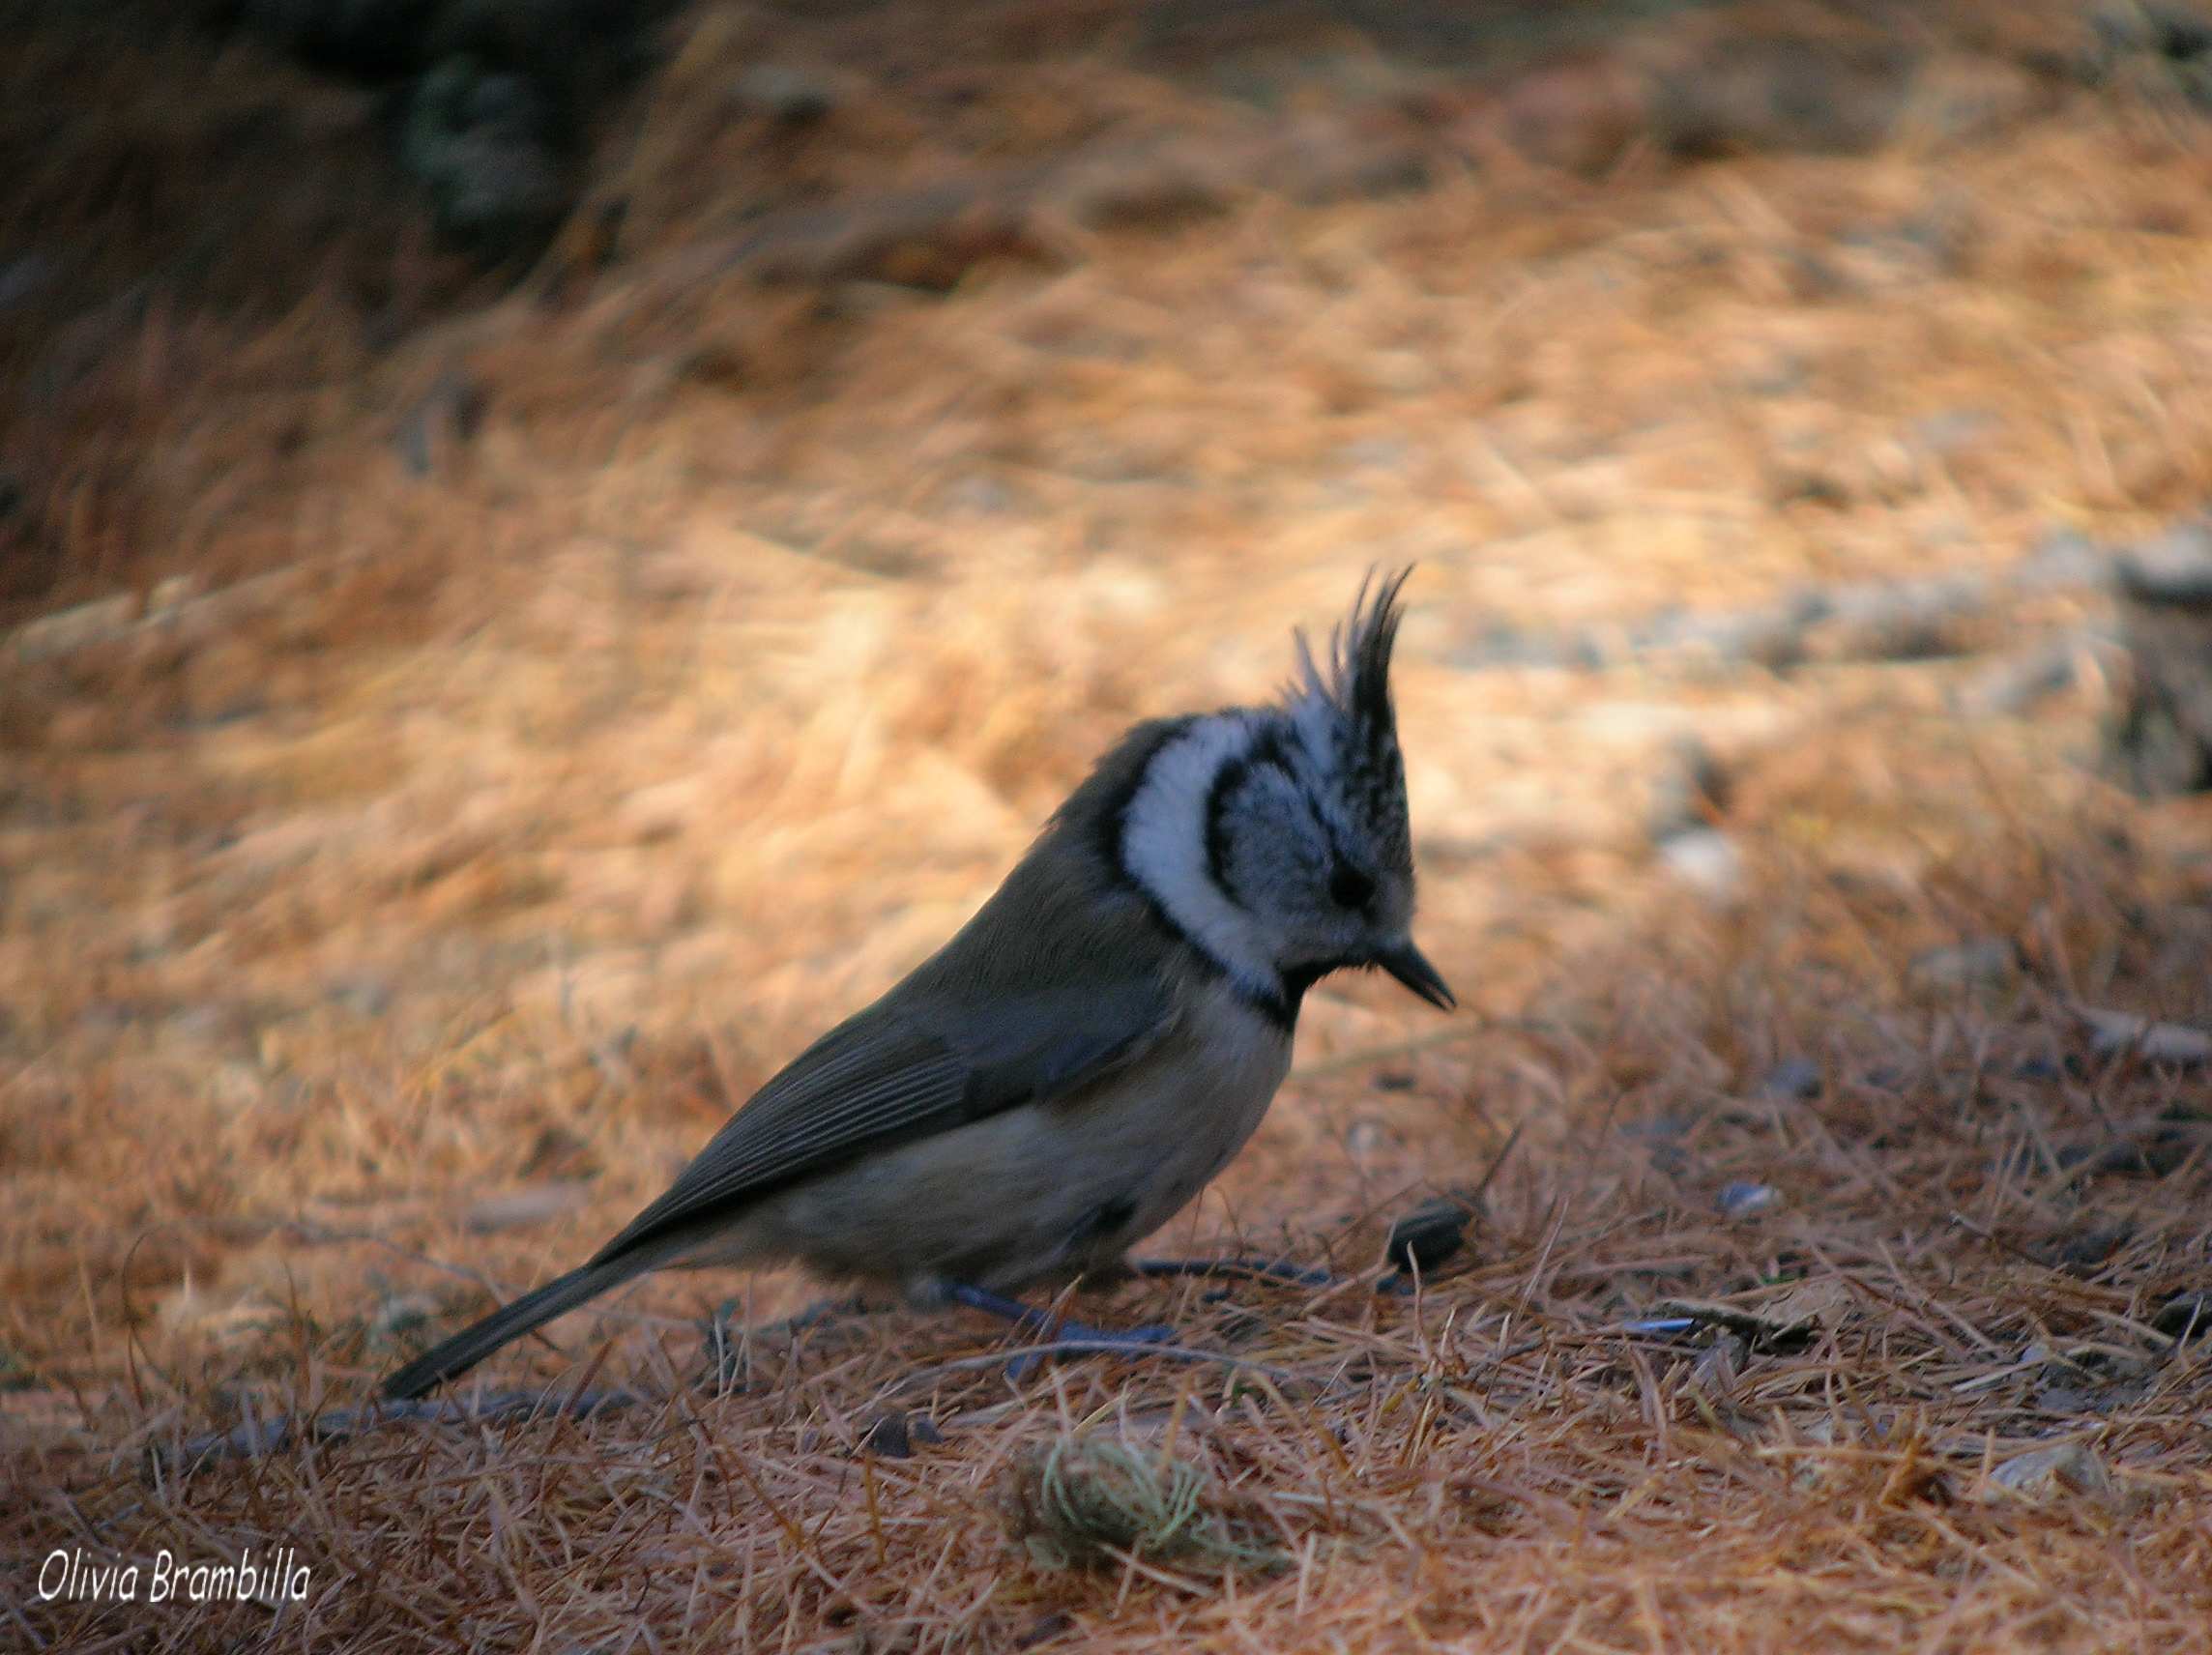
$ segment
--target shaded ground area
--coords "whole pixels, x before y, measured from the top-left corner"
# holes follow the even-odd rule
[[[1141,27],[1072,5],[975,7],[952,52],[943,7],[689,9],[594,122],[573,213],[527,270],[489,271],[446,244],[389,141],[387,91],[324,80],[251,41],[33,28],[7,66],[6,145],[28,158],[0,228],[0,1371],[8,1557],[299,1550],[307,1599],[177,1612],[0,1593],[26,1636],[69,1648],[502,1644],[781,1647],[2192,1648],[2208,1615],[2212,811],[2122,798],[2085,766],[2123,678],[2100,560],[2204,503],[2212,242],[2193,52],[2128,12],[1653,9],[1508,61],[1351,10],[1150,9]],[[655,1399],[591,1418],[402,1426],[187,1469],[163,1456],[203,1432],[358,1405],[377,1374],[612,1231],[782,1059],[942,941],[1118,729],[1140,715],[1265,695],[1375,562],[1418,561],[1399,674],[1429,948],[1469,1004],[1450,1024],[1360,980],[1319,990],[1268,1127],[1161,1250],[1283,1254],[1338,1270],[1340,1287],[1128,1285],[1086,1314],[1175,1323],[1205,1363],[1060,1363],[1010,1384],[999,1329],[897,1310],[779,1329],[815,1291],[797,1278],[655,1280],[500,1360],[497,1384],[629,1384]],[[1074,1439],[1182,1464],[1206,1545],[1061,1569]],[[1384,1232],[1426,1198],[1482,1185],[1464,1245],[1408,1293],[1384,1286]],[[699,1324],[730,1293],[744,1336],[709,1384]]]

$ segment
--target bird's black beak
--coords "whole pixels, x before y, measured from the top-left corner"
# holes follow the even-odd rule
[[[1409,940],[1375,955],[1374,962],[1406,988],[1436,1006],[1448,1010],[1456,1006],[1456,998],[1436,969]]]

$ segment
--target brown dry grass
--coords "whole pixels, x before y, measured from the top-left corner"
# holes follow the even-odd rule
[[[2212,1395],[2203,1351],[2152,1325],[2168,1296],[2212,1285],[2204,1075],[2089,1054],[2081,1006],[2212,1022],[2212,876],[2202,806],[2135,807],[2071,767],[2101,703],[2094,673],[2030,720],[1961,721],[1943,699],[1971,665],[1827,666],[1794,676],[1466,671],[1463,651],[1496,624],[1613,624],[1673,602],[1727,608],[1817,581],[2004,566],[2054,523],[2125,533],[2199,504],[2212,464],[2212,225],[2202,151],[2143,108],[2080,97],[2001,139],[1567,181],[1493,158],[1409,198],[1307,207],[1262,195],[1203,225],[1093,233],[976,268],[943,301],[858,282],[817,297],[716,286],[675,339],[619,267],[584,301],[460,309],[403,241],[333,244],[337,277],[241,249],[233,287],[7,333],[5,434],[69,567],[194,583],[202,608],[102,645],[8,657],[0,938],[5,1617],[52,1647],[1011,1648],[2185,1649],[2212,1644]],[[633,1381],[663,1401],[592,1419],[396,1428],[181,1472],[151,1452],[248,1416],[350,1406],[422,1336],[561,1267],[631,1211],[777,1061],[940,941],[1113,733],[1136,715],[1262,693],[1287,669],[1286,626],[1327,622],[1371,561],[1421,558],[1400,676],[1431,949],[1471,1006],[1445,1026],[1365,983],[1318,994],[1269,1127],[1162,1250],[1286,1252],[1343,1271],[1341,1288],[1130,1286],[1095,1305],[1238,1364],[1066,1363],[1009,1386],[997,1329],[895,1310],[751,1340],[739,1384],[695,1388],[696,1319],[726,1292],[755,1326],[806,1302],[797,1279],[655,1281],[498,1363],[503,1379]],[[1151,73],[1078,73],[1003,40],[980,90],[937,97],[885,73],[786,174],[819,192],[1046,154],[1137,121],[1208,131],[1247,118]],[[1202,1462],[1224,1522],[1289,1559],[1280,1571],[1050,1573],[1004,1540],[995,1491],[1019,1455],[1083,1423]],[[715,234],[767,185],[692,163],[728,64],[823,41],[796,19],[714,11],[634,115],[639,269]],[[313,1565],[307,1604],[182,1611],[38,1603],[27,1565],[55,1546],[210,1560],[281,1544]],[[1698,730],[1733,761],[1745,889],[1715,908],[1673,888],[1637,831],[1674,737]],[[1372,1291],[1382,1227],[1431,1188],[1477,1179],[1519,1129],[1469,1254],[1411,1298]],[[446,373],[486,388],[485,428],[414,479],[388,441]],[[1803,1328],[1737,1350],[1621,1333],[1668,1301],[1730,1298]],[[2055,1442],[2086,1444],[2111,1485],[2042,1499],[1998,1495],[1993,1467]],[[1907,988],[1922,948],[2010,938],[2024,965],[1988,990]],[[152,223],[100,250],[160,293],[193,291]],[[1992,645],[2094,612],[2089,594],[2052,594],[1983,621]],[[421,300],[391,343],[361,345],[363,268]],[[895,1461],[859,1447],[887,1408],[934,1420],[945,1439]],[[1820,1065],[1818,1099],[1762,1098],[1760,1078],[1788,1056]],[[30,223],[105,224],[54,174]],[[1732,1179],[1778,1189],[1771,1211],[1719,1218]],[[286,82],[226,56],[218,89]]]

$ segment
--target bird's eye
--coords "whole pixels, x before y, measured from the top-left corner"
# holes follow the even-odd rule
[[[1375,883],[1371,877],[1348,863],[1339,861],[1332,869],[1328,886],[1329,898],[1339,907],[1349,910],[1363,910],[1375,893]]]

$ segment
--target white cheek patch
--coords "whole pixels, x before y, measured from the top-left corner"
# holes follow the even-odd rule
[[[1220,769],[1249,753],[1258,733],[1255,721],[1246,714],[1224,713],[1201,721],[1154,754],[1129,804],[1122,827],[1121,857],[1124,868],[1193,944],[1208,954],[1246,990],[1264,997],[1281,991],[1273,943],[1253,915],[1231,900],[1216,885],[1208,867],[1206,834],[1208,797]]]

